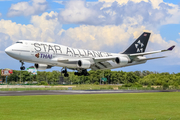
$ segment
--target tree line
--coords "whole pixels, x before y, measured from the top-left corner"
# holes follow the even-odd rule
[[[63,82],[66,84],[123,84],[127,86],[136,85],[163,85],[165,84],[177,86],[180,85],[180,73],[173,73],[171,74],[167,72],[163,73],[154,72],[148,71],[138,71],[130,72],[118,71],[104,70],[100,70],[94,71],[90,70],[89,72],[89,76],[76,76],[75,77],[74,72],[69,72],[69,77],[65,78],[64,78]],[[30,73],[26,71],[20,71],[14,70],[12,75],[11,73],[11,75],[7,77],[7,82],[10,83],[14,82],[17,83],[32,83],[34,82],[38,84],[58,84],[58,83],[60,80],[61,72],[59,71],[45,72],[47,71],[39,71],[38,70],[37,75],[33,75]],[[5,83],[6,82],[6,78],[4,76],[0,76],[0,79],[4,81],[2,82]],[[102,78],[107,78],[107,81],[102,81]],[[0,71],[1,73],[1,69]]]

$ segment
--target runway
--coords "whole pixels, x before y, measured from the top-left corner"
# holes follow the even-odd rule
[[[143,93],[158,92],[180,92],[180,90],[49,90],[47,91],[0,91],[0,96],[22,96],[37,95],[67,95],[82,94],[105,94],[120,93]]]

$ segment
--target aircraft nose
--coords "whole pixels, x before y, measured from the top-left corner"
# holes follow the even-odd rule
[[[9,47],[5,49],[6,54],[8,54],[9,55],[12,51],[12,47]]]

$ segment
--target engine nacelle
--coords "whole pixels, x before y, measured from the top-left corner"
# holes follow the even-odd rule
[[[116,64],[124,65],[128,64],[129,61],[128,58],[124,57],[116,57],[115,60]]]
[[[34,65],[36,69],[41,70],[45,70],[51,68],[51,66],[44,64],[36,64]]]
[[[89,69],[91,65],[91,62],[87,60],[80,60],[77,62],[77,66],[80,68]]]

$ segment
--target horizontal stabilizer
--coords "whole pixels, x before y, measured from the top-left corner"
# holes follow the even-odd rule
[[[154,51],[141,53],[129,54],[129,56],[140,56],[152,54],[159,53],[161,52],[170,51],[174,49],[175,45],[171,46],[170,48],[163,50]]]
[[[160,56],[162,57],[158,57],[148,58],[136,60],[137,61],[141,61],[150,60],[162,58],[165,58],[167,56]]]

